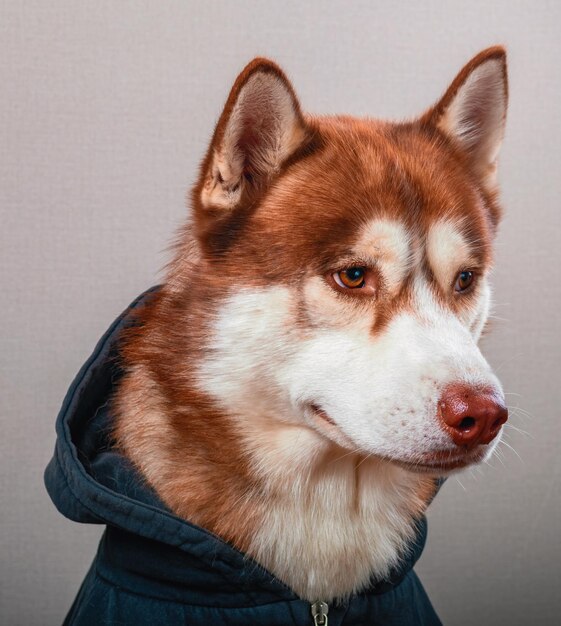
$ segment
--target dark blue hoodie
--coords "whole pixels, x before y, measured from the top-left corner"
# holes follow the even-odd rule
[[[64,623],[76,626],[130,625],[251,626],[310,626],[314,624],[310,604],[300,599],[285,585],[249,558],[206,530],[183,520],[171,513],[122,455],[111,448],[109,437],[111,418],[108,401],[121,374],[116,347],[121,329],[131,323],[129,311],[144,304],[154,289],[141,296],[112,324],[74,380],[66,396],[57,420],[57,441],[54,455],[45,472],[45,481],[50,496],[61,513],[76,522],[106,524],[97,554]],[[353,597],[343,606],[329,606],[328,625],[437,626],[440,622],[412,568],[422,552],[426,538],[426,519],[419,519],[416,541],[390,580],[374,581],[370,589]]]

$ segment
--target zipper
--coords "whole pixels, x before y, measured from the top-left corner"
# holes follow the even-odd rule
[[[314,621],[314,626],[328,626],[328,611],[329,609],[328,604],[322,601],[317,601],[311,605],[311,611]]]

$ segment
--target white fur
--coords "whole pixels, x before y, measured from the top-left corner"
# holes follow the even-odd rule
[[[284,490],[274,494],[261,528],[254,538],[249,553],[282,580],[286,581],[300,596],[309,600],[342,598],[367,586],[372,576],[382,579],[399,560],[401,550],[412,537],[411,510],[417,507],[420,512],[423,507],[418,490],[423,478],[374,458],[366,459],[341,452],[338,456],[324,462],[320,470],[310,461],[310,457],[319,462],[321,442],[313,442],[307,450],[302,443],[309,443],[304,432],[293,436],[291,442],[293,449],[308,452],[305,464],[292,462],[298,453],[262,458],[262,475],[273,485],[284,485]],[[262,456],[263,450],[255,449],[257,455]]]
[[[470,247],[461,232],[461,224],[446,220],[441,220],[430,226],[427,237],[427,253],[431,267],[442,289],[449,289],[454,283],[458,272],[469,267],[472,261],[470,253]]]
[[[372,265],[380,267],[389,293],[393,294],[400,286],[406,274],[409,270],[414,260],[411,235],[400,221],[380,218],[375,218],[366,224],[361,231],[354,250],[359,257],[370,260]]]

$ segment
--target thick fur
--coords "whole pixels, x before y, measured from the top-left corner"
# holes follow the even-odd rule
[[[254,558],[305,599],[339,600],[366,587],[373,577],[384,577],[399,560],[420,516],[434,493],[435,476],[489,457],[494,445],[480,445],[468,451],[455,445],[439,416],[439,398],[448,384],[461,383],[502,396],[500,385],[476,345],[489,312],[492,245],[501,211],[497,199],[496,158],[504,130],[507,96],[505,51],[498,46],[484,51],[467,64],[438,103],[416,120],[396,123],[367,119],[304,116],[288,79],[273,62],[257,58],[238,77],[216,129],[192,196],[193,223],[183,229],[163,286],[125,339],[122,356],[127,370],[115,398],[116,442],[175,513],[208,529]],[[340,284],[338,272],[356,265],[366,269],[364,288],[351,290]],[[477,275],[473,287],[460,294],[454,287],[458,274],[467,269]]]

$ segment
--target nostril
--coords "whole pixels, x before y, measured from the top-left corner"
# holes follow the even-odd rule
[[[468,416],[463,418],[460,422],[457,427],[457,429],[463,432],[466,432],[470,430],[475,426],[476,422],[475,418],[471,417],[472,416]]]
[[[491,433],[495,433],[499,430],[502,425],[503,421],[502,422],[501,418],[497,418],[493,423],[491,427]]]

